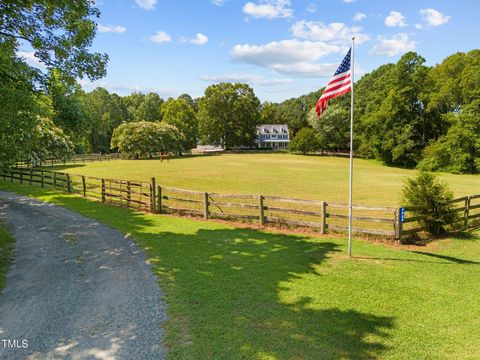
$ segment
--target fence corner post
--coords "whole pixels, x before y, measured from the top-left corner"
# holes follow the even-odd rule
[[[152,212],[155,212],[156,210],[156,181],[155,177],[153,177],[151,178],[150,189],[150,208]]]
[[[471,196],[467,196],[467,198],[465,201],[464,218],[464,226],[466,230],[468,227],[468,223],[469,213],[471,202]]]
[[[54,191],[56,189],[57,177],[56,175],[58,174],[55,172],[53,172],[53,187]]]
[[[101,199],[102,203],[105,203],[106,197],[105,193],[106,191],[105,184],[105,180],[103,177],[101,180]]]
[[[259,201],[259,221],[261,226],[264,226],[265,224],[265,220],[264,209],[265,211],[264,202],[264,196],[260,194],[258,199]]]
[[[42,168],[41,173],[41,187],[43,188],[45,186],[44,179],[44,171]]]
[[[210,214],[209,213],[209,196],[208,192],[205,192],[204,195],[204,219],[208,219]]]
[[[33,175],[33,170],[34,169],[30,168],[29,179],[29,185],[32,185]]]
[[[399,208],[395,210],[394,215],[394,228],[395,232],[394,237],[396,240],[400,240],[402,235],[403,225],[401,217],[402,208]]]
[[[321,221],[320,234],[324,235],[326,233],[327,223],[327,203],[324,201],[322,201],[321,204]]]
[[[157,213],[161,213],[162,211],[162,189],[160,185],[158,185],[157,188]]]

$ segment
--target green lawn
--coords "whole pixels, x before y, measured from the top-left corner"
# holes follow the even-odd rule
[[[159,184],[187,189],[223,193],[239,193],[258,194],[323,200],[335,202],[348,202],[348,159],[342,158],[307,156],[284,154],[251,154],[245,153],[198,157],[187,157],[161,162],[157,160],[132,160],[88,163],[84,166],[67,167],[65,171],[86,175],[129,180],[149,180],[154,176]],[[354,202],[360,204],[385,205],[399,205],[401,185],[404,179],[415,174],[412,170],[387,167],[375,161],[355,159]],[[480,176],[443,174],[442,178],[446,180],[458,196],[463,195],[480,193]]]
[[[6,274],[13,256],[13,245],[14,241],[1,220],[0,223],[0,292],[5,285]]]
[[[282,234],[163,215],[144,214],[127,209],[110,207],[72,195],[0,181],[0,189],[27,194],[64,206],[132,235],[145,250],[166,295],[169,319],[165,327],[170,359],[347,359],[370,358],[393,359],[480,359],[480,297],[477,292],[480,281],[480,233],[476,232],[455,238],[441,240],[424,247],[395,247],[358,240],[354,240],[354,258],[350,261],[345,255],[346,239]]]

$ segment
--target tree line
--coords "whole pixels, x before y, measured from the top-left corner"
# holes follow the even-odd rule
[[[354,121],[355,125],[354,149],[358,155],[379,160],[388,165],[434,171],[443,171],[455,173],[478,173],[480,169],[480,50],[476,49],[466,53],[456,53],[446,58],[439,64],[431,67],[425,66],[425,58],[414,52],[408,52],[395,64],[386,64],[363,76],[355,85]],[[334,99],[322,117],[318,118],[313,107],[322,91],[318,91],[295,99],[291,99],[279,104],[263,103],[262,116],[265,122],[287,123],[295,134],[301,127],[312,129],[298,133],[299,139],[293,139],[293,148],[303,152],[307,149],[349,150],[350,95]],[[309,111],[299,111],[305,108]]]
[[[222,83],[209,86],[202,97],[194,99],[187,93],[175,98],[164,99],[155,93],[133,93],[127,96],[120,96],[100,87],[86,93],[78,83],[78,79],[98,80],[106,74],[107,55],[88,51],[97,30],[95,20],[100,13],[89,0],[54,2],[0,2],[0,11],[3,15],[0,27],[0,166],[9,167],[18,159],[27,159],[35,163],[50,157],[66,157],[73,153],[106,152],[121,150],[137,156],[159,152],[181,153],[195,147],[197,143],[219,145],[228,148],[255,146],[256,124],[288,124],[292,137],[291,150],[305,153],[320,149],[333,150],[348,150],[350,96],[334,99],[320,120],[313,109],[323,89],[279,103],[260,102],[250,85],[238,83]],[[465,53],[455,53],[436,66],[426,66],[424,58],[413,52],[406,53],[396,64],[386,64],[363,76],[355,85],[355,150],[359,155],[380,160],[388,165],[460,173],[478,173],[480,169],[480,49]],[[26,44],[32,48],[43,67],[31,67],[21,56],[21,47]]]

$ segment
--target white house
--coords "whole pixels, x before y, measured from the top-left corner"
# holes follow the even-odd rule
[[[263,124],[257,126],[256,147],[270,147],[274,149],[287,149],[290,141],[290,136],[288,126],[285,124]]]

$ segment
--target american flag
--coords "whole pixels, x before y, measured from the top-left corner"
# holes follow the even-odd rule
[[[321,96],[317,102],[316,107],[316,111],[319,118],[327,107],[329,100],[339,96],[346,93],[350,91],[352,87],[351,82],[351,55],[352,49],[350,49],[338,68],[330,81],[327,85]]]

